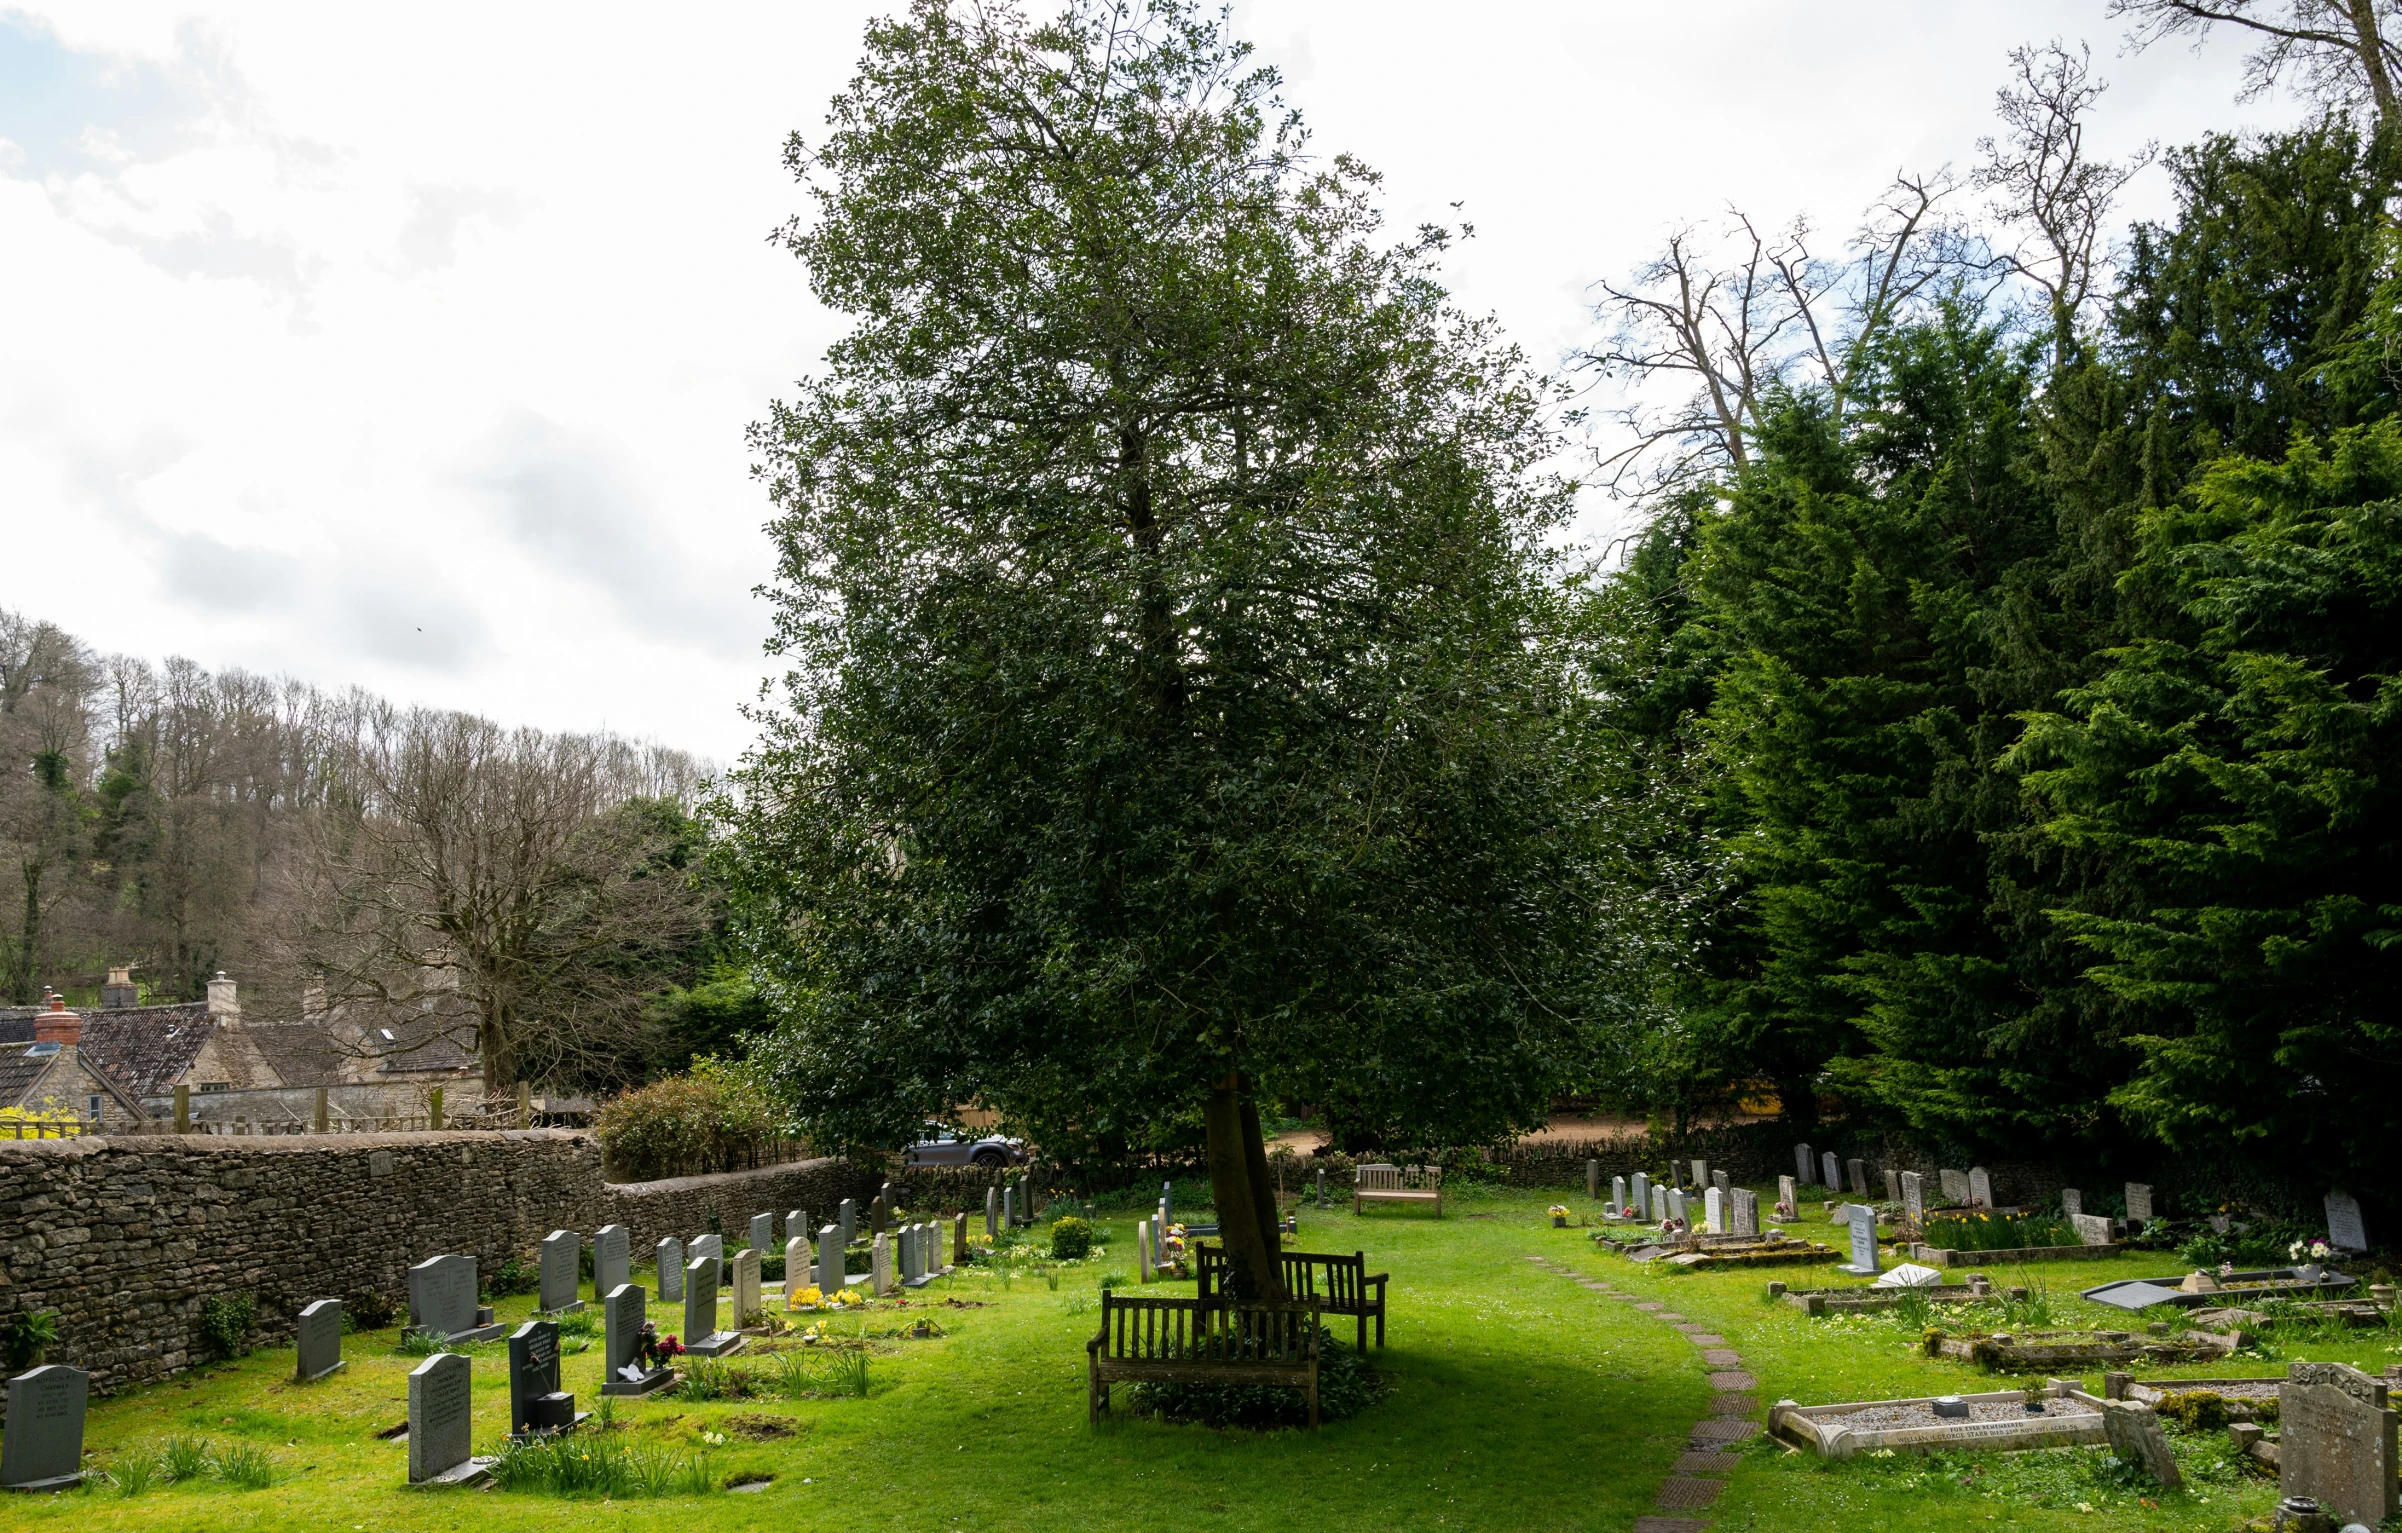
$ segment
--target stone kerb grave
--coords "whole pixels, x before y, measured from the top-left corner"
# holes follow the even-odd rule
[[[342,1303],[335,1299],[318,1299],[301,1308],[296,1324],[296,1382],[307,1383],[326,1377],[346,1366],[342,1354]]]
[[[408,1376],[408,1475],[411,1486],[455,1485],[475,1482],[488,1474],[490,1460],[472,1456],[471,1360],[459,1353],[437,1353],[418,1365]]]
[[[492,1323],[490,1308],[478,1305],[478,1265],[473,1257],[450,1254],[432,1257],[409,1268],[408,1295],[411,1329],[432,1331],[449,1343],[462,1344],[493,1339],[503,1334],[504,1328]]]
[[[568,1313],[584,1308],[579,1294],[582,1242],[580,1232],[554,1229],[541,1243],[539,1253],[538,1308],[546,1314]]]
[[[63,1365],[45,1365],[16,1376],[7,1383],[7,1429],[0,1437],[0,1489],[27,1491],[63,1490],[79,1484],[82,1478],[82,1447],[90,1376],[81,1369]]]
[[[2397,1513],[2397,1417],[2389,1405],[2387,1383],[2340,1363],[2295,1362],[2279,1392],[2279,1462],[2281,1495],[2312,1497],[2339,1522],[2354,1520],[2376,1527]]]
[[[642,1355],[648,1329],[644,1291],[638,1286],[626,1283],[611,1291],[602,1299],[605,1327],[605,1380],[601,1392],[606,1396],[638,1396],[651,1394],[675,1382],[677,1376],[673,1369],[646,1363]]]
[[[1969,1395],[1854,1402],[1805,1407],[1789,1399],[1771,1408],[1768,1430],[1771,1437],[1831,1459],[1846,1459],[1883,1450],[1906,1454],[1950,1450],[2005,1451],[2097,1444],[2107,1439],[2102,1400],[2084,1393],[2073,1379],[2058,1378],[2043,1386],[2039,1412],[2027,1409],[2027,1391],[2019,1389]]]

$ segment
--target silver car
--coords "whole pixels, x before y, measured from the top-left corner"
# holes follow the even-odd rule
[[[915,1166],[976,1166],[990,1168],[1022,1163],[1030,1157],[1021,1141],[1001,1136],[976,1136],[930,1121],[925,1126],[928,1136],[904,1148],[904,1164]]]

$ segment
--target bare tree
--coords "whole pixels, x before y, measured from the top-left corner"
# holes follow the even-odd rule
[[[55,626],[0,610],[0,850],[14,875],[15,930],[0,936],[0,992],[19,1002],[33,1002],[51,914],[73,891],[72,873],[83,838],[82,786],[90,749],[89,702],[98,685],[97,668],[81,644]]]
[[[2256,45],[2246,61],[2244,99],[2252,99],[2275,88],[2291,73],[2308,95],[2335,107],[2371,103],[2380,122],[2392,121],[2398,104],[2396,80],[2402,77],[2402,53],[2389,40],[2402,16],[2402,0],[2111,0],[2108,15],[2131,19],[2130,40],[2138,50],[2169,37],[2192,37],[2197,48],[2221,23],[2249,33]]]
[[[1998,253],[2006,267],[2042,292],[2054,340],[2055,366],[2068,360],[2080,318],[2095,296],[2106,255],[2107,218],[2120,190],[2155,156],[2151,143],[2128,160],[2116,162],[2091,157],[2084,142],[2086,116],[2108,86],[2090,72],[2090,49],[2081,44],[2074,52],[2057,39],[2040,47],[2024,44],[2009,55],[2015,82],[1996,92],[1996,112],[2006,132],[1979,140],[1982,161],[1972,179],[1976,188],[1995,194],[1987,207],[1994,220],[2017,237]]]

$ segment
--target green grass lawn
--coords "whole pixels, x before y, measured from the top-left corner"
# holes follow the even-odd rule
[[[1459,1193],[1440,1223],[1416,1210],[1302,1212],[1301,1249],[1364,1250],[1394,1277],[1388,1348],[1375,1356],[1391,1393],[1367,1413],[1312,1434],[1223,1432],[1119,1414],[1096,1429],[1084,1422],[1083,1367],[1097,1276],[1131,1267],[1131,1217],[1106,1217],[1110,1256],[1045,1282],[977,1273],[937,1284],[903,1310],[879,1306],[865,1322],[879,1332],[929,1312],[946,1335],[875,1343],[867,1398],[618,1401],[620,1435],[634,1446],[684,1457],[705,1453],[715,1482],[771,1475],[765,1491],[611,1502],[492,1490],[409,1491],[405,1446],[375,1436],[404,1418],[408,1368],[389,1331],[347,1338],[348,1369],[315,1386],[290,1382],[291,1351],[277,1348],[95,1404],[86,1441],[99,1469],[180,1437],[265,1451],[277,1477],[267,1489],[172,1483],[125,1497],[108,1488],[0,1502],[0,1523],[13,1527],[350,1530],[585,1527],[597,1513],[618,1527],[1120,1529],[1140,1520],[1216,1528],[1625,1529],[1644,1512],[1710,1398],[1696,1349],[1667,1325],[1527,1261],[1536,1254],[1654,1298],[1721,1332],[1762,1380],[1761,1404],[1788,1396],[1809,1403],[1987,1387],[1964,1365],[1926,1360],[1899,1327],[1879,1320],[1810,1320],[1794,1307],[1763,1303],[1764,1275],[1675,1276],[1596,1251],[1581,1231],[1548,1229],[1544,1195]],[[2097,1452],[1938,1461],[1902,1458],[1835,1465],[1757,1444],[1714,1513],[1720,1526],[1801,1529],[2041,1527],[2223,1529],[2273,1503],[2273,1485],[2218,1462],[2224,1437],[2178,1439],[2196,1487],[2146,1509]],[[505,1346],[474,1349],[478,1451],[489,1451],[506,1429]],[[2159,1257],[1992,1271],[2006,1282],[2036,1276],[2061,1296],[2107,1276],[2168,1269]],[[2284,1355],[2338,1357],[2377,1372],[2395,1351],[2379,1330]],[[565,1361],[566,1386],[594,1409],[600,1370],[598,1345]],[[1842,1281],[1821,1268],[1779,1271],[1790,1282]],[[2063,1320],[2113,1315],[2066,1297]],[[502,1301],[501,1319],[522,1319],[530,1299]],[[2098,1524],[2078,1504],[2129,1515]],[[2279,1372],[2281,1360],[2229,1371]]]

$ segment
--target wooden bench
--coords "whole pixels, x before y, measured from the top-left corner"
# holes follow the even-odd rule
[[[1417,1166],[1406,1168],[1381,1163],[1359,1166],[1355,1172],[1354,1213],[1360,1214],[1365,1203],[1431,1203],[1438,1218],[1442,1216],[1441,1171],[1440,1166]]]
[[[1359,1349],[1366,1350],[1369,1319],[1374,1321],[1376,1346],[1385,1346],[1386,1289],[1390,1274],[1366,1274],[1363,1254],[1280,1252],[1286,1296],[1294,1302],[1318,1301],[1324,1313],[1356,1317]],[[1223,1247],[1203,1245],[1194,1251],[1198,1296],[1206,1301],[1221,1293],[1227,1259]]]
[[[1129,1297],[1103,1292],[1100,1333],[1088,1341],[1088,1422],[1096,1422],[1108,1406],[1109,1387],[1116,1382],[1139,1382],[1292,1387],[1305,1393],[1310,1430],[1319,1426],[1320,1307],[1317,1303],[1245,1304],[1202,1299]]]

